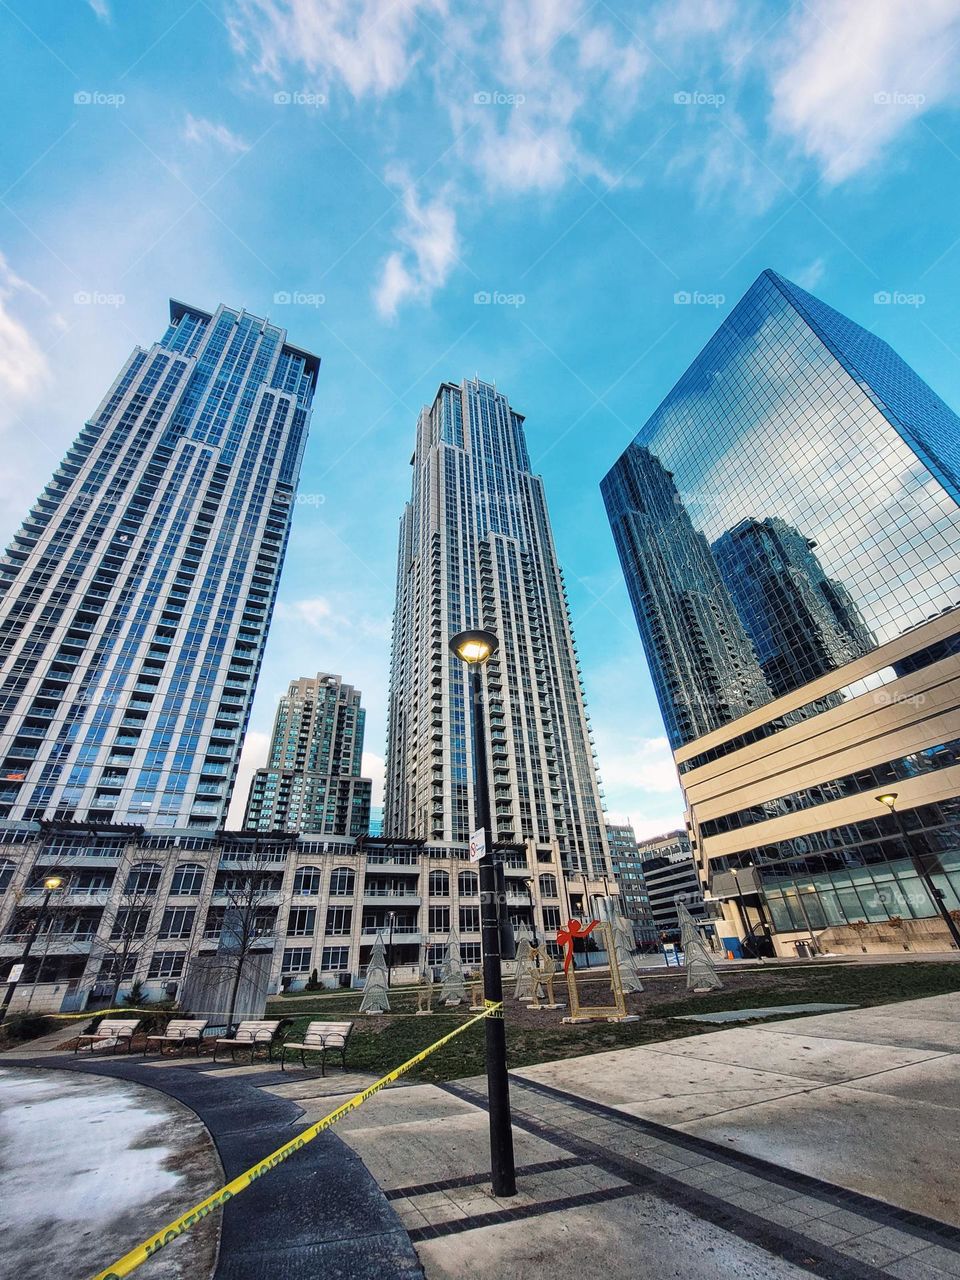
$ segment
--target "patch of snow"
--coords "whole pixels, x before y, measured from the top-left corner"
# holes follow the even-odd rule
[[[149,1132],[172,1120],[168,1110],[144,1108],[144,1090],[121,1081],[50,1072],[35,1075],[20,1071],[0,1070],[0,1232],[7,1232],[28,1222],[82,1223],[86,1229],[106,1226],[120,1215],[172,1190],[181,1180],[181,1175],[163,1167],[173,1151],[169,1146],[147,1145]]]

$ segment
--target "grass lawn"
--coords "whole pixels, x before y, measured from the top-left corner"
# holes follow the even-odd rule
[[[801,1003],[839,1003],[867,1006],[960,991],[960,964],[918,962],[863,964],[821,962],[808,966],[768,964],[760,969],[723,969],[724,990],[706,995],[687,994],[684,973],[644,975],[644,992],[627,997],[628,1011],[640,1015],[639,1022],[619,1024],[600,1022],[564,1026],[559,1022],[565,1011],[533,1011],[509,998],[513,984],[507,984],[506,1016],[509,1066],[516,1068],[540,1062],[714,1031],[718,1026],[672,1020],[683,1014]],[[285,1033],[295,1041],[312,1018],[355,1018],[356,1024],[347,1057],[349,1068],[381,1074],[398,1065],[470,1017],[469,1009],[446,1010],[417,1018],[415,989],[398,988],[391,992],[391,1015],[359,1016],[360,991],[276,997],[268,1003],[266,1016],[294,1018]],[[483,1025],[478,1025],[442,1048],[409,1074],[408,1079],[436,1082],[483,1074]],[[599,979],[590,998],[604,1000]],[[558,997],[565,1000],[566,992],[558,982]]]

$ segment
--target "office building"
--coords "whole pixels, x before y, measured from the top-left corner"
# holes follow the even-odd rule
[[[248,829],[355,836],[369,833],[372,780],[361,776],[365,716],[359,691],[343,683],[338,675],[322,674],[292,682],[286,695],[279,702],[266,768],[257,770],[251,782],[244,825]]]
[[[668,475],[691,527],[706,539],[716,571],[699,563],[702,586],[726,619],[732,604],[768,690],[753,707],[716,706],[715,723],[704,728],[682,712],[700,691],[684,672],[705,660],[700,630],[674,631],[670,641],[688,648],[679,659],[640,629],[683,785],[695,855],[707,893],[724,906],[721,935],[765,937],[782,954],[808,938],[833,951],[928,949],[949,944],[948,929],[916,869],[920,860],[947,909],[960,910],[960,723],[957,654],[960,649],[960,419],[886,343],[773,272],[763,272],[607,475],[602,489],[637,618],[657,617],[667,599],[645,585],[663,565],[671,566],[684,521],[643,524]],[[877,802],[878,794],[896,792],[899,818]]]
[[[467,841],[473,821],[473,764],[467,669],[448,649],[449,638],[463,629],[485,627],[499,636],[500,650],[483,669],[489,730],[488,759],[495,843],[515,842],[541,853],[548,864],[556,850],[566,874],[597,877],[610,870],[593,746],[563,580],[552,537],[541,478],[531,473],[522,417],[493,385],[474,380],[441,384],[433,404],[420,413],[412,462],[412,493],[401,520],[392,655],[385,799],[385,831],[432,840]]]
[[[284,557],[320,361],[288,343],[285,331],[245,312],[221,306],[214,313],[171,301],[169,326],[158,343],[134,351],[40,495],[0,563],[0,820],[135,824],[153,828],[216,829],[226,813]]]
[[[658,934],[650,908],[649,898],[642,868],[642,860],[633,826],[629,824],[608,824],[606,828],[612,872],[617,884],[622,912],[632,921],[638,943],[648,945],[655,944]]]
[[[702,887],[692,853],[689,837],[685,830],[675,830],[664,834],[639,841],[637,850],[648,899],[650,913],[658,940],[676,942],[679,938],[678,899],[696,919],[702,919],[706,912]]]

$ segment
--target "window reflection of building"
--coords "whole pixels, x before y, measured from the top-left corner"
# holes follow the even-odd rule
[[[747,632],[774,695],[785,693],[874,648],[876,642],[844,584],[827,577],[813,549],[817,544],[776,516],[764,520],[746,519],[720,537],[711,548],[721,576]]]
[[[705,537],[694,528],[669,471],[649,451],[632,444],[604,481],[603,491],[669,738],[674,747],[728,722],[770,699],[770,692],[744,630],[718,572]]]

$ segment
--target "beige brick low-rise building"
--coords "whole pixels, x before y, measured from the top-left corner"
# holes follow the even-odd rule
[[[144,833],[140,828],[66,824],[0,829],[0,984],[17,961],[42,909],[44,876],[56,871],[63,879],[36,934],[13,1008],[82,1009],[127,993],[136,981],[150,1000],[178,993],[194,956],[215,953],[230,935],[232,919],[245,912],[254,923],[248,945],[252,951],[270,953],[269,991],[302,986],[314,975],[325,986],[355,985],[362,977],[377,934],[387,943],[394,982],[415,982],[424,966],[438,966],[451,929],[458,936],[465,968],[480,969],[479,876],[464,847],[385,838],[329,838],[248,832],[194,833]],[[562,877],[558,849],[532,845],[503,847],[506,911],[513,924],[549,941],[571,915],[585,914],[604,891],[603,883]]]
[[[675,754],[688,807],[687,821],[706,893],[723,907],[717,931],[732,945],[747,936],[785,956],[812,943],[821,950],[837,952],[944,950],[951,945],[949,930],[914,863],[918,857],[948,911],[960,914],[960,612],[951,609],[849,663],[678,749]],[[878,796],[893,793],[907,835]]]

